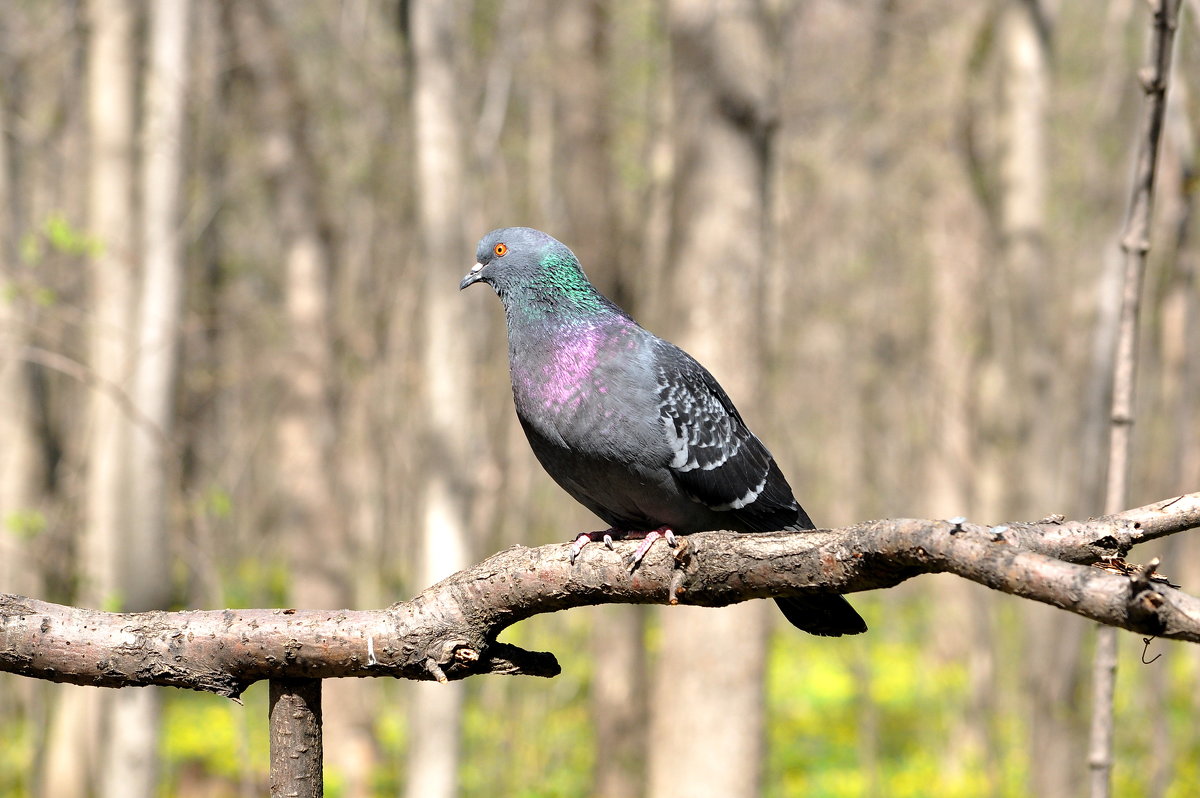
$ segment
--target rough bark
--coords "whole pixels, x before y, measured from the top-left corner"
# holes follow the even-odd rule
[[[950,573],[1012,595],[1050,604],[1105,624],[1167,638],[1200,643],[1200,600],[1136,569],[1123,570],[1112,563],[1135,544],[1200,527],[1200,493],[1191,493],[1090,521],[1046,521],[995,526],[910,519],[875,521],[835,530],[749,534],[714,532],[691,534],[679,551],[655,547],[632,576],[622,562],[638,541],[619,541],[615,551],[588,547],[573,567],[567,560],[568,544],[509,548],[434,585],[410,601],[376,611],[262,610],[114,613],[65,606],[0,593],[0,670],[57,682],[113,687],[159,684],[237,696],[259,679],[387,676],[427,681],[457,680],[484,672],[552,676],[559,670],[553,655],[496,642],[496,636],[509,626],[537,614],[604,603],[675,604],[722,607],[750,599],[887,588],[923,573]]]
[[[271,680],[269,684],[269,712],[271,775],[270,792],[271,798],[320,798],[323,794],[322,709],[321,705],[322,683],[319,679],[286,678]]]

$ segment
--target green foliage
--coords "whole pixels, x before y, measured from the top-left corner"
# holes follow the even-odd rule
[[[22,798],[30,793],[29,779],[33,771],[34,755],[33,747],[30,743],[31,731],[25,716],[6,720],[0,735],[0,798]]]
[[[214,485],[207,489],[198,502],[197,510],[199,514],[217,520],[227,521],[232,517],[234,504],[233,496],[222,487]]]
[[[231,578],[224,580],[223,586],[224,604],[234,608],[259,607],[279,607],[287,604],[291,577],[285,564],[281,561],[270,562],[252,558],[245,558],[239,562]]]
[[[94,256],[103,250],[101,243],[73,225],[63,213],[56,212],[48,214],[40,227],[24,236],[21,241],[20,254],[23,262],[30,265],[38,265],[44,260],[48,249],[51,253],[75,257]]]
[[[267,732],[267,686],[262,683],[254,686],[242,696],[244,705],[213,696],[185,691],[170,691],[165,703],[162,746],[166,794],[178,795],[181,779],[201,778],[210,783],[227,783],[231,795],[239,784],[266,784],[269,767],[269,742]]]
[[[966,682],[960,662],[929,662],[909,641],[914,638],[880,632],[882,626],[892,632],[897,619],[907,628],[913,623],[911,617],[891,618],[884,625],[877,607],[862,598],[855,602],[875,633],[859,638],[817,642],[797,635],[777,634],[772,649],[768,699],[773,743],[769,761],[768,794],[782,796],[801,794],[837,798],[879,793],[895,796],[962,796],[987,794],[966,773],[946,774],[938,744],[955,700],[964,698]]]
[[[992,715],[986,719],[993,748],[985,750],[984,741],[972,739],[966,720],[972,713],[971,675],[966,661],[941,658],[929,648],[937,618],[931,597],[910,597],[884,607],[870,596],[855,600],[873,632],[857,639],[819,641],[784,630],[773,639],[768,687],[770,749],[764,793],[771,798],[800,795],[822,798],[858,798],[872,795],[961,798],[1028,795],[1026,706],[996,699]],[[1140,664],[1141,641],[1125,634],[1122,638],[1118,691],[1115,796],[1144,796],[1156,754],[1154,725],[1139,724],[1153,678],[1166,679],[1162,736],[1173,746],[1166,759],[1170,775],[1168,796],[1179,798],[1189,794],[1200,777],[1200,740],[1195,732],[1195,691],[1197,664],[1184,645],[1159,641],[1155,646],[1175,648],[1174,657],[1156,664],[1165,672]],[[997,612],[997,645],[1017,650],[1018,612]],[[998,673],[996,691],[1005,695],[1021,695],[1016,674]],[[1082,764],[1063,763],[1081,772]]]
[[[1119,661],[1115,702],[1117,744],[1114,786],[1116,795],[1139,796],[1149,793],[1148,785],[1155,776],[1151,763],[1158,760],[1167,762],[1167,798],[1188,798],[1196,794],[1196,785],[1200,783],[1200,737],[1197,733],[1196,685],[1200,675],[1200,663],[1191,644],[1159,640],[1152,641],[1145,659],[1149,661],[1158,654],[1164,655],[1146,666],[1141,663],[1144,646],[1141,637],[1122,634],[1119,638]],[[1156,690],[1161,690],[1164,713],[1145,722],[1147,697]],[[1129,718],[1141,718],[1142,722],[1130,723]],[[1164,684],[1153,684],[1160,677]]]
[[[99,609],[106,612],[121,612],[125,610],[123,593],[115,590],[102,597],[99,605]]]
[[[537,617],[517,626],[505,635],[506,641],[535,650],[554,650],[563,667],[562,675],[552,680],[495,679],[474,681],[468,686],[469,697],[464,720],[464,752],[461,795],[467,798],[501,795],[538,798],[588,794],[596,751],[589,722],[587,692],[589,639],[586,612]]]
[[[103,249],[99,242],[76,228],[61,214],[50,214],[43,225],[43,234],[51,247],[58,252],[69,255],[82,256],[96,255]]]
[[[9,534],[24,540],[31,540],[44,532],[47,526],[47,520],[43,512],[36,509],[18,509],[10,512],[3,518],[2,529]]]

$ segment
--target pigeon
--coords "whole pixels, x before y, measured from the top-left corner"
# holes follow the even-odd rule
[[[511,381],[517,415],[533,451],[543,468],[565,491],[611,526],[607,531],[581,533],[570,548],[571,563],[588,542],[601,539],[611,549],[613,539],[643,537],[629,561],[632,571],[657,539],[675,546],[675,536],[707,530],[750,532],[810,530],[814,527],[770,452],[748,428],[729,397],[708,370],[681,349],[649,332],[591,285],[573,251],[550,235],[528,227],[509,227],[488,232],[478,244],[475,264],[460,283],[460,290],[480,282],[492,286],[505,310]],[[840,594],[776,599],[787,620],[804,631],[825,637],[866,632],[865,622]]]

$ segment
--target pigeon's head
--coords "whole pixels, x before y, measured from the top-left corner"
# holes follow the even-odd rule
[[[583,289],[592,290],[573,252],[562,243],[545,233],[527,227],[511,227],[491,231],[480,240],[476,253],[476,263],[460,283],[460,290],[478,282],[488,283],[504,301],[512,294],[532,293],[543,294],[548,290],[558,289],[569,292]]]

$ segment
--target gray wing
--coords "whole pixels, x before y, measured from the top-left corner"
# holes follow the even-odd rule
[[[730,514],[731,526],[746,531],[766,531],[790,528],[812,528],[812,524],[794,498],[790,487],[768,450],[747,427],[726,393],[707,370],[683,351],[661,340],[657,360],[658,394],[661,416],[672,456],[668,466],[681,489],[692,499],[717,512]]]

